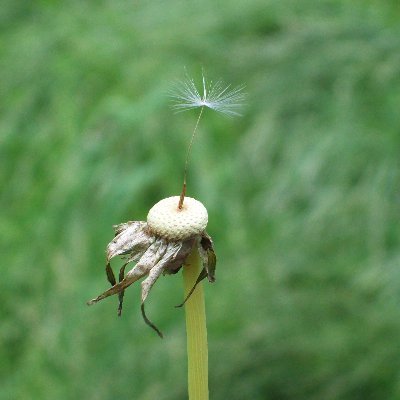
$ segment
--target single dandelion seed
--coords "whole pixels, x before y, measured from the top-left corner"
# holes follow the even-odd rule
[[[231,89],[231,85],[225,85],[222,80],[218,80],[215,84],[212,81],[208,82],[203,71],[202,78],[202,96],[199,92],[193,79],[187,73],[185,79],[181,82],[177,83],[170,93],[173,103],[173,109],[178,112],[182,112],[190,110],[194,108],[205,107],[231,117],[237,116],[241,116],[240,110],[243,106],[246,95],[243,91],[245,86],[241,85]]]
[[[214,85],[211,80],[208,84],[203,70],[202,77],[202,90],[203,94],[201,96],[198,90],[193,79],[186,73],[186,79],[177,84],[170,93],[173,103],[173,109],[179,112],[187,111],[196,108],[200,108],[200,112],[195,125],[187,151],[185,160],[183,185],[178,205],[178,209],[182,209],[183,204],[186,192],[187,182],[186,184],[187,173],[187,169],[193,143],[198,126],[203,113],[204,108],[208,108],[230,117],[241,116],[239,111],[242,106],[246,96],[243,85],[231,88],[231,85],[226,85],[219,79]]]

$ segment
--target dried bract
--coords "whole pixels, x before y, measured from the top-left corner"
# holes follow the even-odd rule
[[[210,282],[215,282],[215,273],[216,259],[211,238],[205,231],[208,219],[207,212],[203,205],[196,200],[187,197],[183,209],[178,211],[177,205],[180,197],[175,196],[163,200],[158,203],[150,210],[147,221],[131,221],[114,226],[115,232],[115,237],[107,246],[107,255],[106,272],[108,280],[112,286],[96,298],[89,301],[90,306],[112,295],[118,294],[119,300],[118,315],[121,315],[125,289],[138,280],[147,276],[142,282],[141,308],[144,320],[149,325],[162,337],[162,333],[147,317],[144,310],[144,303],[153,285],[162,274],[175,274],[183,267],[188,256],[195,248],[199,253],[203,267],[195,286],[184,301],[185,302],[201,280],[207,277]],[[118,256],[124,257],[125,261],[119,272],[118,284],[110,264],[111,259]],[[125,275],[125,267],[132,262],[137,264]]]

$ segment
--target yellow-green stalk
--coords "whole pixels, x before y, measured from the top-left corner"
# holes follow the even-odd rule
[[[162,200],[152,207],[148,214],[147,219],[148,226],[153,233],[169,241],[181,243],[181,248],[188,243],[192,248],[183,263],[183,274],[185,297],[185,305],[187,340],[188,366],[188,391],[190,400],[208,400],[208,354],[205,307],[203,288],[201,280],[208,275],[210,281],[214,281],[215,259],[211,239],[205,232],[208,220],[208,213],[203,204],[193,198],[181,196],[181,197],[174,196]],[[181,208],[177,207],[179,198],[186,201],[181,204]]]
[[[187,340],[188,370],[188,388],[189,400],[208,400],[209,396],[208,387],[208,350],[206,320],[205,306],[203,286],[201,281],[185,304]],[[201,270],[201,264],[197,249],[194,249],[188,258],[185,266],[183,269],[184,291],[186,297],[195,284],[197,278]]]

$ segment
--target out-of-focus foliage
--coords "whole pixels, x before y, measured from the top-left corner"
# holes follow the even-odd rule
[[[159,199],[179,193],[186,147],[197,113],[173,114],[165,94],[173,81],[184,76],[184,66],[198,79],[204,66],[209,77],[246,85],[248,99],[243,118],[230,120],[206,110],[198,132],[190,166],[188,194],[201,200],[209,209],[209,230],[218,253],[217,283],[206,286],[210,355],[210,387],[212,399],[378,400],[400,398],[400,258],[399,195],[400,13],[396,1],[182,1],[50,1],[22,2],[7,0],[1,4],[0,78],[0,244],[1,248],[0,313],[0,399],[184,399],[186,395],[185,333],[183,311],[172,308],[182,300],[181,276],[165,277],[158,282],[149,299],[148,312],[167,337],[162,341],[142,321],[139,308],[139,284],[127,290],[123,317],[116,317],[117,299],[112,298],[90,309],[84,302],[108,287],[104,271],[104,248],[113,235],[112,224],[134,219],[144,220],[148,209]]]

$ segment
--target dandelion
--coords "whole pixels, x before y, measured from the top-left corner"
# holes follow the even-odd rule
[[[188,358],[188,388],[190,400],[208,400],[208,352],[204,296],[201,281],[207,277],[209,282],[215,282],[216,257],[212,240],[205,230],[208,222],[208,214],[204,204],[187,196],[185,203],[187,169],[194,138],[204,109],[208,108],[229,116],[237,116],[244,97],[243,86],[231,89],[230,85],[226,86],[220,80],[215,84],[207,82],[203,73],[202,78],[202,95],[200,95],[193,80],[188,77],[179,85],[171,95],[174,100],[174,110],[184,111],[200,107],[200,112],[191,137],[185,160],[183,184],[181,195],[166,198],[153,205],[147,216],[147,221],[130,221],[114,226],[115,236],[107,246],[106,275],[111,287],[95,298],[89,301],[89,306],[113,295],[119,295],[118,315],[121,315],[125,290],[136,281],[145,277],[141,284],[141,310],[144,321],[162,337],[162,332],[146,317],[144,304],[152,287],[161,275],[175,274],[182,269],[185,293],[184,302],[177,307],[185,305]],[[119,272],[118,284],[110,264],[111,260],[118,256],[123,257],[125,261]],[[131,270],[125,274],[125,269],[130,264],[135,264]]]

